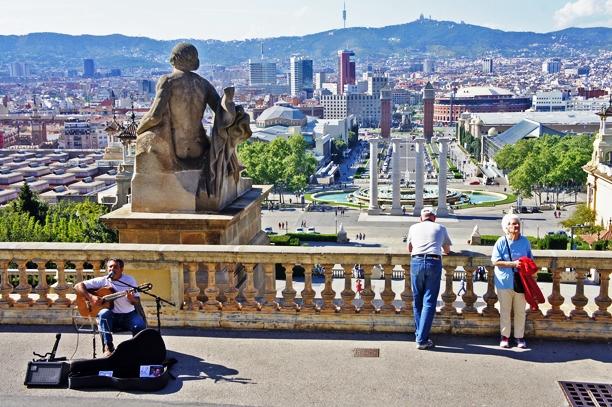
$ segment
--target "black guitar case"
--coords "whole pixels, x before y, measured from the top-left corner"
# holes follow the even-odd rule
[[[166,349],[163,339],[157,330],[151,329],[145,329],[129,339],[119,344],[110,356],[97,359],[77,360],[71,362],[68,377],[68,387],[72,389],[97,388],[113,388],[124,390],[157,391],[165,387],[170,377],[168,370],[170,363],[166,359]],[[163,365],[163,372],[160,376],[152,377],[140,377],[140,367],[147,365]],[[100,375],[100,371],[107,372],[112,371],[112,377]]]

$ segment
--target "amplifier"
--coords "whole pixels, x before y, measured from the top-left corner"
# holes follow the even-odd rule
[[[69,370],[69,364],[66,362],[33,361],[28,363],[28,366],[24,383],[27,387],[65,387],[67,384],[67,378]]]

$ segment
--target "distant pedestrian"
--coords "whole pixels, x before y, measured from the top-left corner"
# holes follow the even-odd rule
[[[357,297],[355,298],[361,298],[361,293],[363,290],[363,288],[362,283],[360,279],[357,279],[356,282],[356,293]]]
[[[466,293],[466,286],[465,277],[462,277],[461,279],[460,288],[457,293],[457,296],[460,297],[461,295]]]

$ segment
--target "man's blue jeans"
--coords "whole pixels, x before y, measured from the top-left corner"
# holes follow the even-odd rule
[[[128,313],[115,313],[108,309],[102,309],[97,315],[99,331],[101,334],[103,345],[107,345],[113,342],[112,337],[112,332],[129,331],[134,335],[146,328],[144,320],[136,309]]]
[[[442,268],[442,261],[430,258],[413,258],[411,260],[411,283],[413,294],[413,306],[415,325],[415,335],[417,344],[425,344],[429,338],[429,334],[436,311],[437,299],[439,294]]]

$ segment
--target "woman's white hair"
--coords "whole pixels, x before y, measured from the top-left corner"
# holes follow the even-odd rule
[[[507,228],[510,223],[514,220],[516,220],[520,222],[520,219],[518,215],[511,213],[513,214],[508,214],[504,215],[501,222],[502,230],[507,233]]]

